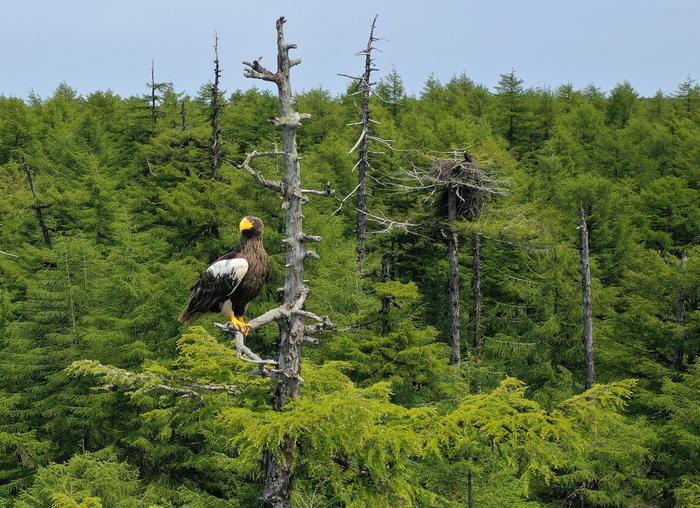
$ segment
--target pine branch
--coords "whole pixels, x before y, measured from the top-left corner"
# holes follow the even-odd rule
[[[93,360],[80,360],[72,363],[66,370],[68,374],[75,377],[89,375],[101,378],[104,382],[102,386],[105,389],[112,389],[117,386],[127,390],[136,389],[157,389],[185,397],[194,397],[204,400],[202,393],[222,392],[237,396],[241,391],[240,387],[233,385],[201,383],[174,376],[162,376],[145,373],[137,373],[123,369],[103,364]]]

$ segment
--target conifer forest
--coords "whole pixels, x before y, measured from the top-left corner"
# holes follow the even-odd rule
[[[429,75],[419,93],[407,93],[399,69],[377,68],[375,51],[399,51],[381,37],[382,19],[358,28],[356,68],[334,70],[348,78],[345,93],[295,89],[295,77],[305,72],[304,47],[285,33],[291,18],[269,19],[268,44],[256,56],[224,53],[213,35],[210,79],[195,95],[177,91],[155,63],[144,71],[143,95],[123,97],[107,90],[80,94],[63,82],[50,97],[0,95],[0,507],[94,508],[169,507],[700,507],[700,86],[690,77],[673,91],[644,97],[626,80],[609,90],[566,84],[529,89],[516,71],[505,72],[491,89],[460,73],[444,83]],[[243,285],[257,276],[262,283],[242,316],[237,309],[238,285],[217,300],[205,275]],[[254,223],[265,248],[246,258],[216,260],[233,250]],[[221,73],[246,74],[248,89],[225,91]],[[268,277],[258,256],[269,255]]]

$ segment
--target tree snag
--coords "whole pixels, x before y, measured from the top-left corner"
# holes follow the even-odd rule
[[[151,120],[154,126],[157,122],[159,114],[158,107],[159,102],[164,98],[160,93],[167,89],[172,84],[161,82],[155,82],[154,60],[152,60],[151,67],[151,81],[146,84],[150,90],[150,94],[143,97],[149,104]]]
[[[38,200],[33,178],[33,173],[25,160],[23,166],[33,198],[34,203],[33,205],[43,236],[43,240],[46,246],[50,248],[52,247],[52,241],[49,229],[46,224],[45,218],[43,214],[43,209],[49,205],[41,205]]]
[[[387,145],[387,141],[372,135],[372,123],[378,123],[371,118],[370,101],[374,84],[371,80],[371,72],[378,70],[374,65],[374,60],[371,53],[375,49],[373,45],[378,39],[374,35],[377,16],[376,14],[371,25],[370,33],[366,47],[356,55],[365,57],[365,64],[363,73],[360,77],[343,74],[339,75],[352,79],[357,85],[358,89],[353,95],[361,95],[360,121],[352,124],[360,127],[360,136],[349,152],[349,154],[358,149],[358,160],[355,166],[358,170],[358,184],[353,193],[356,191],[358,196],[357,207],[356,246],[356,255],[358,270],[361,274],[366,256],[366,234],[368,213],[367,212],[367,176],[371,166],[369,160],[369,142],[371,138]]]
[[[186,96],[182,98],[181,103],[180,115],[181,117],[181,129],[183,132],[186,131],[187,127],[187,111],[186,107],[187,103],[187,98]]]
[[[460,279],[458,253],[459,245],[458,234],[455,224],[457,217],[457,190],[453,187],[449,187],[447,193],[448,233],[449,288],[450,302],[450,340],[452,349],[451,358],[452,365],[460,365],[461,361],[460,309]]]
[[[579,227],[581,246],[580,254],[582,274],[583,310],[584,355],[585,369],[585,389],[587,390],[593,387],[595,380],[594,353],[594,343],[592,309],[591,276],[589,250],[589,241],[587,225],[582,202],[580,202],[580,207],[579,211],[580,219],[580,223]]]
[[[221,135],[220,122],[220,116],[222,108],[220,97],[220,81],[221,73],[218,52],[218,34],[215,33],[214,54],[214,80],[210,89],[210,114],[211,136],[210,153],[211,175],[212,179],[219,179],[220,168],[222,161],[222,150],[220,140]],[[184,115],[183,117],[183,127],[184,125]],[[184,110],[184,101],[183,103],[183,112]]]
[[[149,84],[151,90],[150,101],[151,105],[150,109],[152,122],[155,124],[157,121],[157,116],[156,103],[158,97],[156,93],[157,89],[157,85],[155,81],[154,68],[154,62],[152,59],[151,72],[151,81]]]
[[[447,221],[446,235],[448,244],[450,319],[451,364],[458,366],[461,362],[460,300],[459,239],[456,222],[460,218],[472,221],[480,214],[491,195],[504,192],[496,187],[496,182],[475,163],[468,151],[464,151],[464,158],[460,161],[456,150],[452,159],[438,159],[431,170],[426,174],[415,172],[414,177],[420,184],[423,189],[439,190],[438,215]],[[479,317],[481,311],[479,305]]]
[[[372,54],[373,44],[376,40],[374,34],[377,16],[376,14],[371,26],[367,45],[364,51],[365,59],[365,68],[359,85],[362,92],[361,132],[359,150],[358,178],[359,182],[358,193],[358,205],[357,228],[356,234],[357,242],[356,250],[357,254],[358,270],[362,271],[366,253],[365,250],[367,215],[367,173],[370,167],[369,160],[369,138],[371,130],[370,101],[372,89],[371,74],[374,69]]]
[[[289,49],[295,49],[296,45],[286,43],[284,37],[284,16],[276,21],[277,43],[277,70],[273,73],[262,66],[258,60],[243,63],[247,68],[243,74],[247,77],[276,83],[279,98],[280,116],[273,121],[282,129],[283,150],[279,152],[249,154],[241,167],[256,178],[257,182],[282,194],[286,211],[286,264],[283,308],[287,310],[277,321],[280,329],[280,343],[277,367],[274,377],[276,384],[274,408],[281,412],[289,400],[298,396],[301,382],[301,347],[310,334],[324,330],[332,326],[328,318],[322,318],[302,309],[308,292],[304,279],[304,262],[306,258],[319,258],[315,252],[307,248],[307,243],[320,241],[321,237],[306,235],[303,231],[302,204],[308,200],[305,194],[330,195],[332,191],[309,190],[301,188],[301,175],[300,158],[297,153],[296,131],[310,115],[295,112],[290,79],[290,67],[300,64],[302,60],[289,58]],[[266,507],[287,508],[291,506],[292,475],[293,471],[292,459],[296,444],[290,436],[284,436],[282,443],[277,450],[266,449],[263,460],[265,470],[261,504]],[[282,181],[269,181],[250,166],[252,160],[259,155],[278,156],[284,159],[285,175]],[[311,318],[317,322],[312,325],[305,325],[303,318]]]

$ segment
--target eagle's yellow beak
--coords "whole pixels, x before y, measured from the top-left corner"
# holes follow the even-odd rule
[[[240,231],[242,232],[246,230],[252,229],[254,228],[254,224],[251,220],[247,218],[243,218],[240,223],[239,226]]]

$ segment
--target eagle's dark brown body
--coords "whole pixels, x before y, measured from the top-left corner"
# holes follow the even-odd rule
[[[269,259],[262,242],[263,225],[260,219],[253,217],[245,217],[241,222],[241,240],[235,249],[219,258],[211,264],[192,288],[192,294],[189,302],[179,319],[189,325],[203,314],[211,312],[222,312],[234,323],[244,315],[247,304],[259,294],[269,274]]]
[[[264,248],[261,237],[248,239],[243,237],[236,249],[221,257],[220,260],[236,258],[240,258],[245,259],[248,263],[248,269],[246,274],[230,297],[232,303],[232,307],[236,315],[240,316],[244,315],[247,304],[255,298],[260,292],[264,284],[268,277],[270,268],[268,255]],[[220,312],[220,307],[212,308],[208,312]]]

